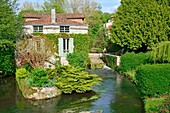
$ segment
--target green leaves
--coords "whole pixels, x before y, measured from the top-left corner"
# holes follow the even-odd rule
[[[148,64],[147,65],[143,65],[137,68],[136,73],[136,75],[137,85],[141,91],[143,95],[143,96],[156,97],[166,94],[170,94],[170,86],[169,82],[170,78],[170,69],[169,71],[170,65],[168,64],[156,64],[152,65]]]
[[[151,50],[154,45],[155,44],[159,42],[168,40],[170,30],[170,26],[169,22],[170,18],[170,7],[167,0],[162,0],[164,1],[160,2],[156,0],[124,0],[115,15],[114,22],[112,26],[111,32],[111,36],[112,42],[120,45],[121,46],[130,50],[138,51],[142,51]]]
[[[153,62],[156,63],[169,63],[170,61],[170,42],[169,41],[165,41],[160,43],[159,43],[154,47],[152,52],[150,53],[152,53],[151,56]]]
[[[65,93],[73,93],[71,92],[76,91],[78,93],[85,93],[86,91],[90,91],[92,90],[92,86],[99,83],[100,80],[101,82],[101,78],[98,78],[97,75],[93,74],[92,75],[88,75],[88,73],[82,70],[84,69],[80,68],[77,68],[70,66],[62,66],[64,67],[60,67],[60,69],[58,73],[59,76],[58,76],[56,85]]]
[[[74,53],[72,53],[67,56],[67,58],[69,62],[69,64],[75,67],[79,66],[80,67],[84,68],[85,69],[89,63],[90,61],[88,54],[89,53],[88,49],[89,45],[88,39],[89,40],[87,35],[85,34],[71,34],[71,37],[74,38]]]

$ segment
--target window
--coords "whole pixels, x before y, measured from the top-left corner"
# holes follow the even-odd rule
[[[64,32],[69,33],[69,26],[60,26],[60,32]]]
[[[41,44],[40,40],[36,40],[34,46],[35,47],[34,50],[39,51],[41,50]]]
[[[65,53],[69,53],[69,39],[63,39],[63,52]]]
[[[43,32],[43,26],[33,26],[33,32]]]

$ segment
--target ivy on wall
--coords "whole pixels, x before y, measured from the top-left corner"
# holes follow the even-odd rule
[[[86,68],[90,61],[88,54],[89,52],[89,38],[87,34],[71,34],[69,35],[65,33],[55,34],[47,34],[37,33],[32,34],[36,36],[41,36],[41,37],[46,39],[47,40],[45,45],[47,46],[47,47],[56,45],[55,52],[58,53],[58,38],[63,37],[63,38],[67,38],[69,37],[74,38],[74,52],[68,55],[67,58],[70,64],[70,65],[74,66],[78,67],[77,66],[81,67]]]

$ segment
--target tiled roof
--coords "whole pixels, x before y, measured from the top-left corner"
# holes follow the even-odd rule
[[[39,20],[25,21],[24,23],[25,25],[32,24],[52,24],[51,21],[51,14],[37,14],[29,13],[25,13],[24,16],[25,20],[26,18],[29,19],[37,19]],[[56,14],[56,23],[52,23],[55,24],[74,24],[85,25],[79,22],[72,21],[71,19],[84,19],[85,17],[85,15],[83,14]]]

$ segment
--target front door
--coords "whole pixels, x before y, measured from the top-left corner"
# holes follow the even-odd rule
[[[58,48],[59,56],[67,56],[67,54],[72,53],[73,53],[74,46],[73,43],[73,38],[59,38],[58,41],[59,41],[58,45],[59,49]]]

